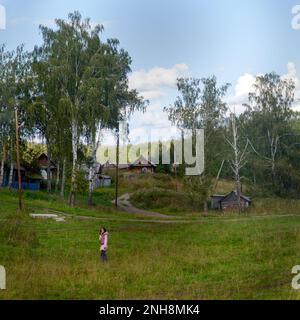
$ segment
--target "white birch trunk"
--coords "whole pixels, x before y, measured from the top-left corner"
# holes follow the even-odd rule
[[[241,211],[241,184],[240,171],[247,162],[245,159],[245,157],[249,142],[248,139],[242,151],[239,149],[238,140],[239,140],[238,133],[236,125],[235,115],[233,113],[231,116],[232,131],[233,141],[228,140],[225,136],[225,138],[228,143],[231,147],[233,151],[233,159],[231,162],[231,168],[234,174],[236,186],[236,191],[238,200],[238,204],[239,212]]]
[[[64,159],[63,161],[62,176],[61,186],[60,193],[61,198],[64,198],[64,193],[65,183],[66,167],[66,160]]]
[[[55,191],[58,192],[60,179],[60,164],[58,161],[57,168],[57,174],[56,178]]]
[[[73,158],[72,165],[71,184],[70,194],[69,201],[70,206],[74,206],[75,204],[75,198],[77,186],[76,185],[77,162],[78,140],[78,127],[76,122],[73,118],[72,123],[72,154]]]
[[[6,151],[4,146],[3,151],[1,162],[0,173],[0,189],[3,185],[4,181],[4,168],[6,156]]]
[[[51,191],[51,172],[50,168],[51,164],[51,150],[49,141],[47,139],[46,145],[47,143],[47,154],[48,158],[47,167],[47,192],[50,193]]]
[[[92,141],[90,145],[90,154],[92,161],[89,168],[89,173],[88,177],[89,189],[88,200],[88,204],[92,205],[92,199],[94,188],[94,183],[96,167],[96,152],[97,150],[95,141]]]
[[[14,165],[12,161],[11,162],[9,176],[8,184],[8,188],[12,188],[13,180],[13,175]]]
[[[234,158],[234,165],[233,163],[235,176],[236,185],[236,189],[238,201],[238,205],[239,213],[241,210],[241,190],[240,175],[239,170],[240,172],[240,167],[239,150],[237,142],[238,141],[237,130],[235,120],[235,116],[232,116],[232,124],[233,138]]]
[[[92,137],[89,148],[91,160],[92,160],[92,163],[90,164],[89,171],[88,179],[89,185],[88,204],[92,205],[93,202],[92,198],[95,185],[95,183],[96,167],[97,161],[96,157],[101,138],[101,122],[98,127],[98,133],[97,138],[96,140],[96,136]]]
[[[268,136],[270,144],[270,152],[271,168],[273,184],[275,183],[276,177],[276,160],[278,145],[279,141],[279,137],[277,135],[274,139],[273,135],[271,138],[271,135],[269,131],[268,132]]]
[[[93,166],[90,166],[89,170],[88,181],[89,187],[88,200],[88,204],[91,205],[92,205],[92,199],[94,188],[94,170]]]

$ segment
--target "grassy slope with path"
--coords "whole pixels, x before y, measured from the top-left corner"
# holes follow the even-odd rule
[[[25,217],[17,224],[8,220],[1,220],[0,233],[0,263],[7,268],[7,291],[0,291],[0,299],[31,299],[35,298],[48,299],[124,299],[137,298],[148,299],[163,298],[186,299],[190,298],[205,299],[240,299],[261,298],[296,299],[300,297],[299,293],[291,289],[291,268],[300,262],[300,216],[288,216],[296,213],[296,202],[291,208],[291,212],[277,209],[276,214],[288,214],[282,217],[275,216],[264,219],[249,216],[243,217],[201,218],[201,223],[170,224],[152,223],[152,218],[134,216],[123,212],[118,212],[100,195],[96,195],[97,206],[90,208],[81,203],[78,207],[71,209],[54,197],[50,199],[46,194],[26,194],[26,206],[40,210],[47,208],[78,215],[107,218],[111,219],[106,221],[73,219],[69,216],[64,223],[47,220],[35,220]],[[108,256],[110,260],[106,266],[99,263],[97,235],[99,228],[103,223],[108,228],[110,235]],[[17,205],[15,194],[0,190],[0,220],[16,215]],[[9,233],[13,241],[6,241]]]

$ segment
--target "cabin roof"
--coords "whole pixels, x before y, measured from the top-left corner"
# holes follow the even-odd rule
[[[227,194],[225,195],[212,195],[211,198],[221,198],[217,201],[222,202],[229,198],[233,195],[237,195],[236,191],[232,191]],[[251,198],[241,193],[241,198],[248,202],[251,202]]]
[[[142,155],[140,157],[133,162],[130,166],[143,167],[147,166],[150,167],[156,167],[156,165],[149,160],[147,159]]]
[[[152,162],[151,161],[146,159],[143,155],[140,155],[135,161],[131,163],[120,163],[119,165],[119,169],[127,169],[131,167],[156,167],[156,165]],[[116,167],[116,163],[114,163],[110,160],[108,160],[103,164],[100,166],[103,168],[114,168]]]
[[[37,160],[38,164],[38,166],[42,169],[48,168],[46,167],[49,165],[43,165],[42,161],[44,160],[42,159],[46,159],[46,161],[48,161],[48,157],[47,153],[43,152],[38,156]],[[56,169],[56,166],[53,160],[50,160],[50,169]]]

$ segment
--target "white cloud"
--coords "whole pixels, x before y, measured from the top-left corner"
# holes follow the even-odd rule
[[[144,99],[149,100],[156,100],[162,98],[166,96],[166,93],[162,91],[158,90],[151,90],[149,91],[139,91],[140,94]]]
[[[230,111],[230,112],[234,112],[238,114],[242,113],[245,109],[246,108],[242,105],[248,102],[248,96],[249,92],[251,92],[253,84],[254,84],[255,80],[255,76],[251,74],[247,73],[246,73],[238,77],[235,87],[234,85],[234,94],[231,95],[226,98],[226,101],[229,107]]]
[[[130,120],[130,128],[129,137],[130,143],[136,144],[151,141],[157,141],[160,139],[163,141],[167,141],[172,138],[179,137],[180,134],[177,128],[171,125],[167,115],[163,110],[161,103],[153,103],[148,106],[146,113],[138,112],[135,113]],[[104,139],[102,142],[102,145],[115,145],[115,138],[111,132],[107,132],[103,135]]]
[[[248,96],[249,91],[250,92],[255,81],[255,77],[252,75],[248,73],[245,73],[245,74],[239,77],[235,86],[235,95],[238,97],[243,97]]]
[[[160,139],[167,140],[177,135],[177,129],[172,127],[167,115],[163,110],[162,103],[159,99],[170,97],[172,90],[176,92],[176,86],[177,78],[187,76],[189,75],[189,70],[187,64],[175,64],[172,68],[154,67],[147,71],[145,70],[140,70],[132,73],[129,78],[129,85],[131,89],[136,89],[145,99],[158,102],[149,104],[146,113],[141,113],[141,112],[134,114],[130,122],[131,126],[130,133],[130,140],[135,143],[148,141],[150,135],[152,141]]]
[[[160,104],[156,103],[154,104],[150,104],[150,105],[147,109],[146,113],[137,115],[136,119],[136,123],[140,126],[154,127],[159,128],[163,128],[170,127],[170,122],[167,115],[163,110],[163,109]]]
[[[130,142],[134,144],[142,143],[147,142],[166,141],[168,141],[173,138],[177,138],[181,136],[180,135],[177,128],[169,126],[170,127],[161,128],[157,129],[159,128],[153,127],[154,128],[139,127],[132,129],[132,130],[129,135]]]
[[[170,68],[155,67],[147,71],[145,70],[141,70],[133,72],[129,77],[129,88],[138,90],[146,99],[154,100],[158,99],[166,95],[165,90],[169,88],[176,88],[176,80],[178,77],[187,76],[188,74],[188,66],[183,63],[181,64],[177,64]]]
[[[296,111],[300,111],[300,84],[299,79],[297,74],[297,70],[295,65],[293,62],[289,62],[287,66],[287,74],[283,75],[282,78],[283,79],[289,80],[290,79],[294,81],[295,87],[294,102],[293,109]]]
[[[242,105],[248,102],[248,95],[251,91],[253,87],[254,81],[255,83],[255,78],[261,74],[254,75],[247,73],[245,73],[238,78],[236,84],[234,88],[234,93],[226,98],[226,102],[228,103],[229,108],[231,112],[234,111],[238,114],[242,113],[246,108]],[[288,62],[287,67],[287,73],[281,76],[281,78],[286,80],[291,79],[295,82],[295,101],[293,107],[294,110],[300,110],[300,82],[297,73],[296,65],[292,62]]]
[[[299,79],[298,79],[296,67],[294,63],[292,62],[288,62],[287,67],[287,74],[283,75],[282,76],[281,78],[286,80],[290,80],[290,79],[294,81],[296,88],[299,88]]]
[[[145,113],[139,112],[135,113],[130,120],[130,134],[129,136],[130,142],[135,144],[142,142],[147,142],[150,138],[152,142],[153,141],[157,141],[160,139],[165,140],[169,140],[173,137],[178,137],[179,135],[176,127],[172,126],[171,123],[168,119],[167,113],[163,111],[162,103],[156,102],[149,105]]]
[[[179,137],[179,133],[176,127],[172,126],[167,116],[162,107],[165,103],[162,101],[151,102],[145,113],[138,112],[134,114],[130,122],[130,139],[132,143],[146,142],[151,135],[151,141],[165,140],[169,140],[173,137]],[[176,89],[176,80],[180,72],[188,72],[187,65],[177,65],[170,69],[154,67],[147,72],[142,70],[134,73],[130,80],[131,86],[135,85],[145,97],[151,100],[163,97],[169,97],[170,92],[164,91],[168,88],[172,88]],[[233,91],[231,95],[227,96],[226,101],[229,105],[230,111],[234,111],[238,114],[242,113],[246,108],[242,105],[248,102],[248,95],[251,91],[256,77],[261,74],[254,75],[249,73],[245,73],[238,77],[236,82],[233,87]],[[287,65],[287,73],[281,76],[284,79],[292,79],[295,83],[296,87],[295,98],[297,100],[294,105],[294,110],[300,110],[300,83],[295,64],[290,61]],[[111,145],[115,144],[115,138],[111,135],[106,135],[105,145]]]

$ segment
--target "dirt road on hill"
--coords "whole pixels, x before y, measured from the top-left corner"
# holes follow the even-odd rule
[[[128,193],[126,193],[124,194],[118,198],[118,207],[122,209],[128,213],[137,214],[146,216],[151,217],[166,218],[166,219],[170,218],[174,218],[174,216],[162,214],[157,212],[155,212],[139,209],[133,206],[130,202],[130,194]]]

